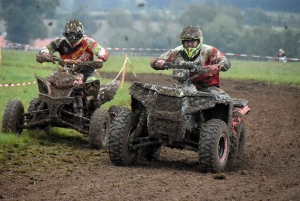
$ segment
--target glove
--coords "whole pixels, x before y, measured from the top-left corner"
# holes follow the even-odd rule
[[[44,53],[41,55],[47,58],[51,58],[51,54],[47,53]]]
[[[96,69],[104,67],[103,66],[104,61],[103,60],[102,58],[99,58],[95,61],[99,62],[99,65],[98,65],[94,67]]]
[[[164,67],[165,61],[163,60],[158,60],[157,62],[156,60],[155,66],[159,69],[164,69]]]
[[[220,71],[222,67],[221,65],[213,65],[209,66],[209,67],[211,74],[218,74]]]
[[[209,65],[207,66],[202,66],[204,67],[200,66],[195,68],[198,73],[202,73],[204,75],[209,76],[213,76],[213,74],[218,74],[220,72],[221,68],[219,65]]]
[[[95,60],[103,63],[104,62],[102,58],[97,58],[99,59]]]

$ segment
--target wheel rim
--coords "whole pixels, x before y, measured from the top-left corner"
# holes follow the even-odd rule
[[[225,160],[227,153],[227,148],[228,150],[227,143],[227,139],[225,134],[222,134],[220,137],[218,147],[218,153],[219,161],[222,162]]]

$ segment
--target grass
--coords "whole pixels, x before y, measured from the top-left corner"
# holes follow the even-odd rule
[[[251,80],[262,81],[275,84],[284,84],[296,86],[300,86],[300,62],[288,62],[286,63],[270,61],[266,62],[252,61],[232,61],[232,67],[226,73],[221,73],[222,78],[234,79],[247,80]]]
[[[40,131],[23,130],[22,134],[19,136],[12,134],[4,134],[0,132],[0,173],[7,171],[15,171],[21,174],[26,173],[31,166],[29,165],[30,161],[41,166],[47,166],[51,158],[55,158],[59,160],[61,165],[76,163],[80,159],[86,161],[97,161],[98,159],[106,156],[105,150],[99,151],[88,149],[88,144],[87,137],[82,135],[71,129],[53,128],[50,136]],[[245,80],[249,79],[259,81],[277,84],[286,84],[300,87],[300,62],[292,62],[282,63],[271,61],[244,61],[232,60],[232,66],[229,71],[221,73],[221,77],[227,79],[238,79]],[[35,58],[36,52],[27,52],[11,50],[3,50],[1,65],[0,84],[8,84],[25,83],[35,81],[34,73],[41,77],[45,77],[58,68],[50,63],[44,64],[36,63]],[[38,95],[38,91],[37,84],[26,85],[22,86],[6,87],[0,87],[0,120],[2,123],[2,116],[6,105],[9,100],[14,99],[22,100],[26,112],[30,101]],[[151,57],[143,57],[129,56],[130,61],[134,70],[137,75],[143,73],[163,73],[171,76],[171,71],[154,71],[149,65]],[[113,100],[103,105],[104,110],[114,105],[130,106],[130,98],[128,89],[131,83],[125,82],[123,88],[119,88]],[[109,60],[105,63],[103,68],[98,71],[101,72],[113,72],[118,73],[124,64],[125,56],[110,56]],[[108,79],[102,77],[98,77],[102,84],[113,81]],[[127,64],[126,73],[132,73],[131,66]],[[19,167],[23,164],[27,164],[29,166]],[[14,170],[10,166],[15,166]],[[76,157],[70,158],[71,155]]]

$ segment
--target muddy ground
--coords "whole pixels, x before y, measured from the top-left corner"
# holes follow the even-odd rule
[[[126,167],[117,167],[110,162],[106,151],[97,151],[89,149],[85,140],[70,148],[67,143],[61,143],[59,139],[54,140],[48,145],[41,145],[40,153],[30,157],[24,157],[19,163],[13,162],[0,165],[0,199],[5,200],[167,200],[172,201],[209,200],[213,201],[220,200],[268,200],[272,201],[277,200],[283,201],[300,200],[300,87],[280,86],[252,81],[222,80],[222,87],[231,97],[248,99],[251,112],[245,119],[247,132],[246,147],[246,160],[234,168],[225,170],[226,179],[215,179],[211,173],[204,174],[197,168],[198,156],[195,152],[164,148],[161,153],[159,161],[151,162],[140,162],[136,166]],[[163,75],[138,75],[139,79],[149,83],[162,84],[170,84],[173,80]],[[58,152],[47,152],[55,143],[60,144]],[[102,76],[114,78],[115,75],[102,74]],[[126,78],[133,81],[134,77]]]

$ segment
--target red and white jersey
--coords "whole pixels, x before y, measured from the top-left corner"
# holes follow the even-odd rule
[[[105,61],[108,59],[109,55],[106,49],[102,47],[92,38],[88,36],[84,35],[79,44],[75,47],[74,48],[70,46],[65,37],[58,37],[54,39],[51,43],[42,48],[41,53],[48,53],[52,54],[55,52],[59,52],[61,59],[70,59],[84,61],[88,61],[93,60],[93,55]]]

